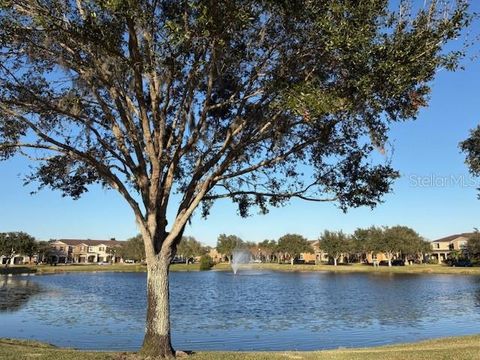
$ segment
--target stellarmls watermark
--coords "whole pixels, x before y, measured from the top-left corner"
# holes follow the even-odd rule
[[[475,177],[463,174],[461,175],[442,175],[434,174],[424,175],[410,174],[408,177],[410,186],[415,187],[427,188],[432,187],[445,188],[450,187],[471,188],[476,188],[480,187],[480,179]]]

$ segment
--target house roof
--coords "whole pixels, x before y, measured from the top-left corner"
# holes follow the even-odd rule
[[[433,243],[442,242],[450,242],[460,237],[464,237],[468,238],[474,236],[475,233],[460,233],[462,234],[457,234],[448,236],[443,238],[432,241]]]
[[[54,241],[59,241],[68,245],[74,246],[84,244],[88,246],[93,246],[104,245],[112,247],[116,247],[124,245],[122,241],[112,240],[102,240],[80,239],[58,239]]]

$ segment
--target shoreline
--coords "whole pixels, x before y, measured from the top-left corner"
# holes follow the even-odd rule
[[[366,273],[399,274],[438,274],[469,275],[475,275],[480,276],[480,267],[452,267],[444,265],[420,265],[394,266],[390,267],[386,266],[375,267],[362,264],[354,264],[334,266],[332,265],[312,265],[298,264],[292,265],[288,264],[266,263],[259,264],[247,264],[239,268],[244,270],[267,271],[292,272],[323,272],[346,273]],[[20,274],[45,274],[75,272],[146,272],[146,265],[134,264],[114,264],[110,265],[76,264],[54,266],[48,265],[12,265],[7,268],[4,267],[0,268],[0,275]],[[182,272],[199,271],[199,263],[194,264],[172,264],[170,268],[171,272]],[[210,271],[231,271],[230,264],[222,263],[214,266]]]
[[[250,352],[228,352],[206,351],[194,352],[190,355],[181,358],[196,360],[208,360],[223,359],[227,360],[280,359],[289,359],[345,360],[349,359],[364,360],[382,360],[387,358],[391,360],[420,360],[443,359],[469,360],[477,359],[480,352],[480,334],[455,337],[438,338],[416,342],[365,348],[341,348],[333,350],[305,351]],[[101,359],[124,360],[138,360],[143,359],[134,352],[86,351],[56,347],[52,345],[30,340],[9,339],[3,338],[0,342],[0,359],[29,359],[33,358],[54,360],[67,359],[76,359],[97,360]]]

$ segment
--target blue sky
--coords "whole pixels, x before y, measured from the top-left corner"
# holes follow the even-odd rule
[[[413,228],[426,238],[431,240],[456,233],[470,231],[475,227],[480,227],[480,201],[477,197],[480,179],[471,178],[464,163],[464,155],[460,153],[458,143],[467,137],[470,129],[480,123],[479,77],[480,71],[480,60],[464,60],[466,70],[455,72],[439,71],[433,84],[430,105],[421,111],[417,120],[393,125],[389,135],[394,146],[393,165],[403,176],[394,183],[393,192],[384,197],[385,202],[372,210],[368,208],[351,209],[346,215],[331,203],[312,203],[293,201],[284,208],[272,209],[268,215],[255,215],[245,220],[237,216],[235,207],[227,200],[216,202],[207,221],[195,216],[186,230],[186,235],[191,235],[206,244],[215,245],[219,233],[235,234],[248,241],[260,241],[264,239],[276,239],[286,233],[298,233],[315,240],[325,229],[352,232],[355,228],[376,225],[405,225]],[[28,172],[29,163],[20,157],[6,162],[0,162],[0,231],[26,231],[38,239],[65,238],[80,238],[103,239],[113,237],[123,240],[136,234],[137,229],[132,212],[120,196],[113,192],[96,187],[77,201],[61,197],[60,193],[44,190],[30,196],[33,186],[22,186],[22,175]]]

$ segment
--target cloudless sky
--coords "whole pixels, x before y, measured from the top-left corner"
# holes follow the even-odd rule
[[[237,215],[235,206],[227,200],[218,201],[214,206],[209,217],[205,220],[198,215],[194,215],[184,234],[194,236],[205,244],[214,245],[220,233],[235,234],[246,240],[257,242],[266,239],[276,239],[288,232],[301,234],[310,239],[316,239],[325,229],[352,232],[355,228],[376,225],[405,225],[413,228],[426,238],[431,240],[457,233],[471,231],[475,227],[480,227],[480,201],[477,197],[480,180],[470,176],[458,143],[468,137],[470,130],[480,123],[480,59],[467,59],[463,62],[466,67],[464,71],[451,72],[439,71],[432,85],[431,99],[427,108],[422,109],[417,120],[396,124],[391,129],[390,140],[394,147],[393,165],[403,175],[394,183],[393,192],[384,197],[384,202],[372,210],[368,208],[351,209],[345,214],[332,203],[313,203],[296,200],[281,209],[272,208],[267,215],[254,215],[244,220]],[[28,171],[29,162],[17,156],[12,160],[0,163],[0,231],[24,231],[41,240],[57,238],[76,238],[105,239],[113,237],[122,240],[134,236],[138,232],[132,211],[116,192],[94,187],[79,200],[74,201],[48,189],[33,195],[34,186],[22,186],[24,176]],[[480,11],[480,2],[472,1],[474,10]],[[469,50],[473,54],[478,54],[478,46]],[[474,27],[473,32],[478,33],[478,29]]]

